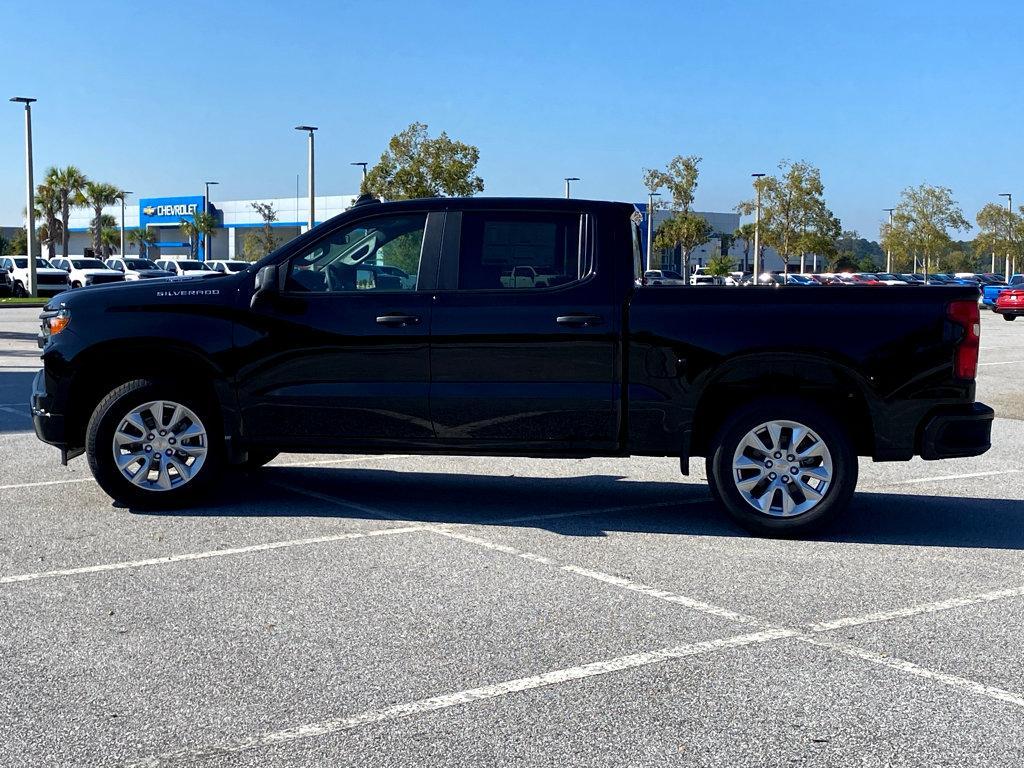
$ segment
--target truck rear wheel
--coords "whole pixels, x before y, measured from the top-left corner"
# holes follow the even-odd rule
[[[86,453],[92,473],[105,492],[117,501],[137,508],[166,508],[186,505],[207,490],[216,480],[222,465],[222,441],[215,432],[217,422],[215,408],[206,400],[178,384],[140,378],[121,385],[102,399],[92,414],[86,433]]]
[[[784,536],[800,535],[821,528],[845,510],[855,489],[858,473],[857,456],[845,431],[817,406],[794,399],[777,398],[758,401],[736,412],[719,431],[706,459],[708,481],[713,495],[736,522],[753,533]]]

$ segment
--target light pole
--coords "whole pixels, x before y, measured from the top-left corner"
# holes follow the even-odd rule
[[[27,221],[26,236],[29,286],[26,287],[29,296],[36,296],[37,288],[36,263],[34,254],[36,236],[35,227],[33,164],[32,143],[31,104],[37,99],[28,97],[12,97],[9,101],[24,104],[25,116],[25,142],[26,164],[27,202]]]
[[[887,241],[886,258],[886,272],[891,274],[892,270],[891,243],[892,238],[893,216],[894,208],[888,208],[882,210],[888,212],[889,216],[889,228]]]
[[[204,181],[203,214],[208,213],[210,204],[209,199],[209,189],[211,185],[218,185],[219,181]],[[209,260],[210,248],[210,237],[208,233],[204,233],[203,240],[203,261]]]
[[[1007,235],[1008,239],[1007,246],[1007,251],[1005,265],[1005,278],[1008,283],[1011,273],[1011,259],[1012,237],[1012,193],[1000,193],[1000,196],[1007,198],[1007,209],[1008,213],[1007,228]]]
[[[654,197],[661,196],[661,193],[655,192],[649,192],[649,196],[647,212],[647,231],[646,264],[644,272],[650,268],[653,244],[653,224],[654,202]]]
[[[365,181],[367,174],[367,169],[368,163],[360,161],[358,162],[351,162],[350,165],[355,166],[361,167],[361,180]]]
[[[570,183],[574,181],[578,181],[581,179],[578,177],[564,177],[565,185],[565,198],[568,199],[571,197],[570,190]]]
[[[756,287],[758,283],[760,271],[760,236],[761,198],[761,188],[758,180],[766,174],[762,173],[752,173],[751,176],[755,179],[754,184],[756,192],[756,213],[755,222],[754,245],[753,283]]]
[[[126,246],[125,241],[125,197],[134,193],[131,191],[122,190],[119,195],[121,206],[120,233],[120,256],[124,259]]]
[[[317,127],[306,125],[295,126],[295,130],[308,132],[308,204],[308,229],[312,229],[315,224],[315,210],[314,203],[315,187],[314,146],[314,133],[317,129]]]

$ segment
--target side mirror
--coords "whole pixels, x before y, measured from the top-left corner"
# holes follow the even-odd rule
[[[269,265],[262,268],[256,273],[253,293],[250,302],[250,307],[253,308],[260,302],[276,296],[280,293],[279,282],[279,272],[278,265]]]

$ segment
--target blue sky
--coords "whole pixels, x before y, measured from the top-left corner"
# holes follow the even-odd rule
[[[318,193],[355,192],[359,173],[348,162],[377,159],[391,135],[417,119],[479,147],[487,195],[561,195],[563,175],[580,176],[575,191],[580,197],[641,200],[641,168],[662,164],[675,154],[703,155],[696,208],[727,211],[748,194],[751,171],[773,171],[780,158],[805,159],[820,166],[830,205],[848,227],[876,239],[878,224],[904,187],[926,182],[951,186],[969,218],[1000,192],[1014,192],[1024,204],[1021,83],[1024,72],[1024,4],[947,2],[550,2],[262,2],[34,3],[0,0],[0,72],[5,108],[0,114],[0,224],[16,224],[25,202],[21,107],[5,102],[13,94],[37,97],[34,113],[37,177],[48,165],[74,163],[92,176],[150,196],[201,193],[203,179],[220,180],[214,199],[294,195],[296,173],[305,186],[305,142],[293,125],[318,124]]]

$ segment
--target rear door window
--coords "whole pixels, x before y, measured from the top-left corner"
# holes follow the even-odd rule
[[[462,215],[457,287],[461,290],[511,290],[556,288],[585,278],[592,271],[586,241],[587,224],[585,214],[571,212],[464,211]]]

